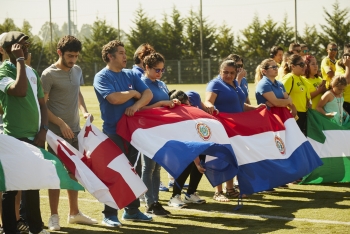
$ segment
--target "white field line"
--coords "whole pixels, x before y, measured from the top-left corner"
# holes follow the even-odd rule
[[[308,219],[304,218],[293,218],[280,216],[276,216],[259,214],[251,214],[237,213],[225,212],[211,211],[207,211],[195,209],[183,209],[183,211],[195,213],[205,213],[222,214],[232,216],[241,216],[256,219],[274,219],[279,220],[296,221],[300,222],[319,223],[325,224],[344,225],[349,225],[350,227],[350,222],[335,221],[327,220]],[[79,201],[83,201],[90,202],[100,203],[99,201],[90,199],[83,199],[79,198]],[[176,210],[181,210],[173,207],[167,207],[167,209]],[[68,197],[60,197],[60,199],[68,200]],[[48,198],[48,196],[39,196],[43,198]],[[233,204],[232,209],[235,208]]]

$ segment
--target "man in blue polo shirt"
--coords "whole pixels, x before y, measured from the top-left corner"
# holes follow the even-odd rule
[[[95,75],[93,86],[100,105],[101,116],[103,121],[102,131],[117,144],[132,164],[136,163],[138,151],[128,142],[125,142],[120,136],[116,134],[116,126],[121,117],[125,114],[131,116],[142,107],[148,104],[153,97],[152,93],[136,74],[131,70],[125,69],[127,60],[124,45],[121,41],[113,40],[102,47],[102,57],[107,66]],[[137,199],[124,208],[123,220],[132,221],[151,221],[153,218],[139,211],[140,203],[139,199]],[[103,212],[104,216],[102,223],[111,227],[120,227],[121,225],[117,216],[117,210],[106,205]],[[137,174],[141,175],[141,167],[140,161],[136,167]]]

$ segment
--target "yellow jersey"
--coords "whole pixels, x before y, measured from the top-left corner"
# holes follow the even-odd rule
[[[326,82],[326,86],[327,90],[329,87],[330,81],[331,83],[332,78],[329,77],[327,73],[330,71],[336,72],[334,71],[336,70],[335,65],[336,61],[331,60],[328,56],[324,58],[321,63],[321,71],[323,80],[327,81]]]
[[[305,78],[305,85],[306,85],[311,97],[311,93],[316,91],[318,87],[322,82],[322,78],[318,77],[319,78]],[[322,93],[319,94],[310,100],[312,100],[312,109],[316,109],[317,105],[321,98],[322,94]]]

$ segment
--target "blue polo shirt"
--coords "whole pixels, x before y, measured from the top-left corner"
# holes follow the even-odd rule
[[[283,84],[279,81],[275,80],[275,82],[274,83],[265,76],[263,76],[263,77],[258,83],[256,87],[256,95],[257,103],[259,104],[263,103],[264,105],[266,102],[268,100],[261,95],[267,92],[271,92],[271,91],[275,94],[276,98],[280,99],[284,99],[284,92],[286,92]]]
[[[116,134],[116,126],[118,122],[124,113],[126,109],[134,104],[137,100],[133,98],[129,100],[122,104],[116,105],[110,104],[106,98],[109,94],[116,92],[120,92],[124,91],[135,90],[142,93],[148,88],[141,80],[132,70],[128,69],[124,69],[120,72],[114,72],[106,68],[104,68],[95,75],[93,84],[96,95],[99,102],[100,109],[103,122],[103,131],[108,134]]]
[[[249,94],[248,82],[246,78],[244,76],[241,81],[240,86],[244,93],[246,97],[247,98]]]
[[[216,101],[215,99],[214,105],[220,112],[231,113],[239,113],[244,111],[244,103],[246,99],[245,95],[241,88],[239,86],[237,81],[235,80],[233,81],[236,87],[236,88],[224,82],[219,75],[218,77],[210,81],[206,89],[207,92],[212,92],[216,94],[217,94]]]
[[[163,81],[157,80],[153,81],[148,78],[144,76],[142,76],[141,79],[143,83],[147,85],[150,90],[151,90],[153,94],[153,98],[152,99],[149,103],[148,105],[151,105],[157,102],[166,100],[170,100],[169,97],[168,92],[169,92],[167,87]]]
[[[190,105],[201,109],[201,100],[200,96],[197,92],[193,91],[189,91],[187,92],[186,93],[187,97],[188,96],[190,104],[192,104]]]
[[[133,65],[132,70],[140,79],[141,77],[144,73],[144,70],[138,66],[137,65]]]

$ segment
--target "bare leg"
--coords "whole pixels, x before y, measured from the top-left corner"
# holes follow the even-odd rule
[[[70,215],[77,215],[79,213],[78,204],[78,191],[71,190],[67,190],[69,201],[70,211]]]
[[[49,201],[51,213],[51,215],[58,214],[58,207],[59,203],[60,191],[59,189],[49,189],[48,191]]]

